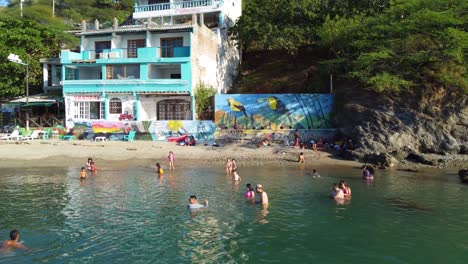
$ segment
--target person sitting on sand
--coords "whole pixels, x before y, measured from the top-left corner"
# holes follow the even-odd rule
[[[161,167],[160,163],[156,163],[156,172],[160,175],[162,175],[164,172],[162,168]]]
[[[312,176],[312,177],[317,178],[321,177],[320,176],[320,175],[317,171],[317,169],[313,169]]]
[[[305,163],[304,153],[302,151],[299,155],[299,157],[298,162],[301,163]]]
[[[197,209],[204,208],[208,206],[208,200],[204,200],[204,204],[199,204],[198,201],[197,196],[193,195],[192,194],[189,198],[189,203],[187,207],[189,208],[187,209]]]
[[[262,185],[261,184],[257,184],[256,187],[256,191],[259,195],[260,193],[260,200],[256,202],[263,205],[265,205],[269,203],[268,199],[268,195],[267,194],[264,190]]]
[[[244,195],[246,199],[251,200],[253,200],[255,196],[255,193],[250,183],[246,184],[246,191]]]
[[[18,230],[13,230],[11,231],[10,232],[10,240],[7,240],[2,243],[2,249],[19,249],[28,250],[22,243],[18,242],[20,237],[19,232]]]
[[[334,183],[332,186],[332,191],[330,193],[330,197],[336,199],[344,199],[344,195],[343,191],[339,188],[338,184]]]
[[[264,138],[257,146],[258,148],[263,147],[265,147],[270,146],[269,142],[267,138]]]
[[[87,175],[87,173],[85,167],[82,167],[80,173],[80,179],[86,179]]]
[[[339,186],[341,190],[342,190],[345,197],[351,197],[351,188],[348,186],[346,184],[344,180],[342,180],[339,182]]]

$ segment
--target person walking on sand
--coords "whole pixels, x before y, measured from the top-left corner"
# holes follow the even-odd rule
[[[10,240],[7,240],[2,243],[2,249],[4,250],[15,249],[19,249],[28,250],[23,244],[19,242],[19,236],[20,238],[19,231],[17,230],[14,230],[10,231]]]
[[[174,154],[172,151],[169,151],[169,154],[167,159],[169,163],[169,168],[170,170],[174,170],[175,155]]]
[[[234,181],[241,181],[241,178],[237,172],[238,164],[237,166],[237,161],[234,159],[232,159],[232,170],[234,177]]]
[[[260,193],[260,200],[256,202],[263,205],[265,205],[269,203],[268,199],[268,195],[267,194],[264,190],[262,184],[257,184],[256,187],[256,191],[259,195]]]

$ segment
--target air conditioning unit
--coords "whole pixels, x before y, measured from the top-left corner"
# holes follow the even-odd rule
[[[119,52],[109,52],[108,54],[108,58],[111,59],[116,59],[120,58],[120,56]]]
[[[107,52],[105,53],[100,53],[99,56],[100,59],[108,59],[108,53]]]

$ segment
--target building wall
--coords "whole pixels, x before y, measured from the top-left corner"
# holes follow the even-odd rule
[[[147,95],[149,96],[141,95],[140,96],[140,101],[139,116],[140,120],[157,120],[157,103],[163,100],[172,99],[180,99],[187,100],[188,102],[192,101],[190,96],[155,96]]]
[[[113,121],[119,121],[120,114],[122,114],[126,112],[130,115],[134,116],[135,118],[136,112],[135,114],[136,102],[136,97],[132,95],[126,94],[109,94],[108,93],[107,98],[109,101],[113,98],[117,98],[121,100],[122,102],[122,112],[118,114],[111,114],[109,113],[109,109],[106,109],[106,110],[108,114],[108,119],[106,120]]]
[[[112,36],[108,35],[110,36],[98,36],[100,37],[92,36],[94,37],[88,36],[82,36],[81,41],[81,50],[95,50],[95,42],[98,41],[110,41],[112,40]]]
[[[205,25],[201,26],[194,26],[194,31],[192,35],[191,51],[192,75],[192,87],[194,90],[199,83],[203,83],[212,86],[216,88],[218,85],[216,78],[216,70],[217,72],[216,64],[216,60],[218,52],[218,44],[216,35],[209,29]]]
[[[161,38],[170,38],[183,37],[183,46],[190,46],[190,32],[181,32],[179,33],[173,33],[155,34],[151,34],[150,41],[151,48],[152,47],[160,47],[161,43]]]

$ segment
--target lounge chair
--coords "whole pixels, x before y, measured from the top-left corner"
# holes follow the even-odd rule
[[[0,140],[9,140],[14,139],[18,140],[22,139],[22,135],[21,137],[19,130],[14,130],[13,132],[4,136],[0,138]]]
[[[136,132],[137,131],[132,131],[134,130],[130,131],[128,135],[124,135],[123,140],[125,141],[132,142],[134,139]]]
[[[39,135],[41,131],[39,130],[34,130],[31,135],[24,137],[23,140],[30,140],[39,139]]]

